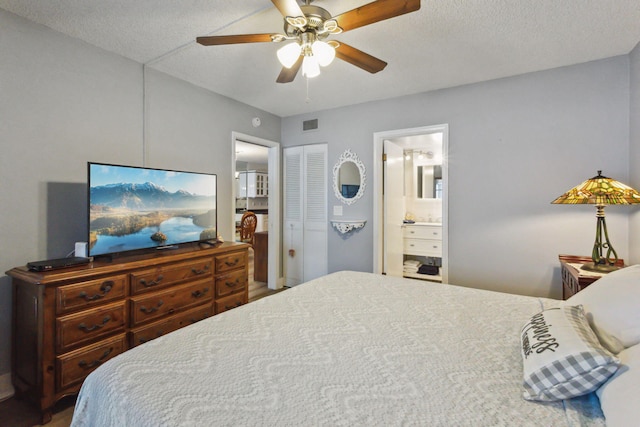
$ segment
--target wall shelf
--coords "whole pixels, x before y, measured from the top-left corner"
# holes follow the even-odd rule
[[[348,233],[354,230],[360,229],[364,227],[366,223],[366,220],[331,220],[331,224],[332,224],[334,228],[342,234]]]

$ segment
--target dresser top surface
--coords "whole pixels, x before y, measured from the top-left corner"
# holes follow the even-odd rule
[[[112,259],[100,258],[84,265],[40,272],[31,271],[25,266],[16,267],[6,272],[8,276],[32,283],[47,285],[54,285],[71,279],[75,280],[79,278],[107,274],[119,273],[125,270],[129,270],[162,263],[168,263],[221,254],[236,250],[242,250],[248,248],[248,244],[236,242],[223,242],[213,246],[207,245],[188,245],[175,249],[160,251],[121,255]]]

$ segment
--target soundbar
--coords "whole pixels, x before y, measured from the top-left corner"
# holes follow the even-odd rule
[[[31,262],[27,262],[27,268],[31,271],[35,271],[39,272],[58,269],[68,267],[80,265],[87,264],[91,262],[91,258],[83,257],[70,257],[68,258],[64,258]]]

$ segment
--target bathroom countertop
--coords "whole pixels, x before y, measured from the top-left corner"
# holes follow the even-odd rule
[[[442,223],[438,222],[416,222],[414,223],[403,223],[403,225],[408,226],[414,225],[425,226],[442,226]]]

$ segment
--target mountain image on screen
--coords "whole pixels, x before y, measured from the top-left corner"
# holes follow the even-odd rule
[[[143,183],[145,184],[125,183],[111,184],[103,186],[93,187],[90,190],[91,193],[90,198],[92,205],[105,206],[111,208],[118,208],[142,211],[146,210],[165,209],[191,209],[195,208],[206,209],[210,206],[211,198],[206,196],[200,196],[181,189],[172,193],[163,187],[150,182]]]
[[[216,176],[214,175],[135,168],[112,165],[102,165],[90,164],[89,210],[89,252],[91,256],[158,247],[166,247],[183,243],[217,239],[216,208]],[[134,175],[137,182],[117,182],[111,179],[119,174]],[[172,190],[155,182],[141,180],[145,175],[152,175],[171,186]]]

